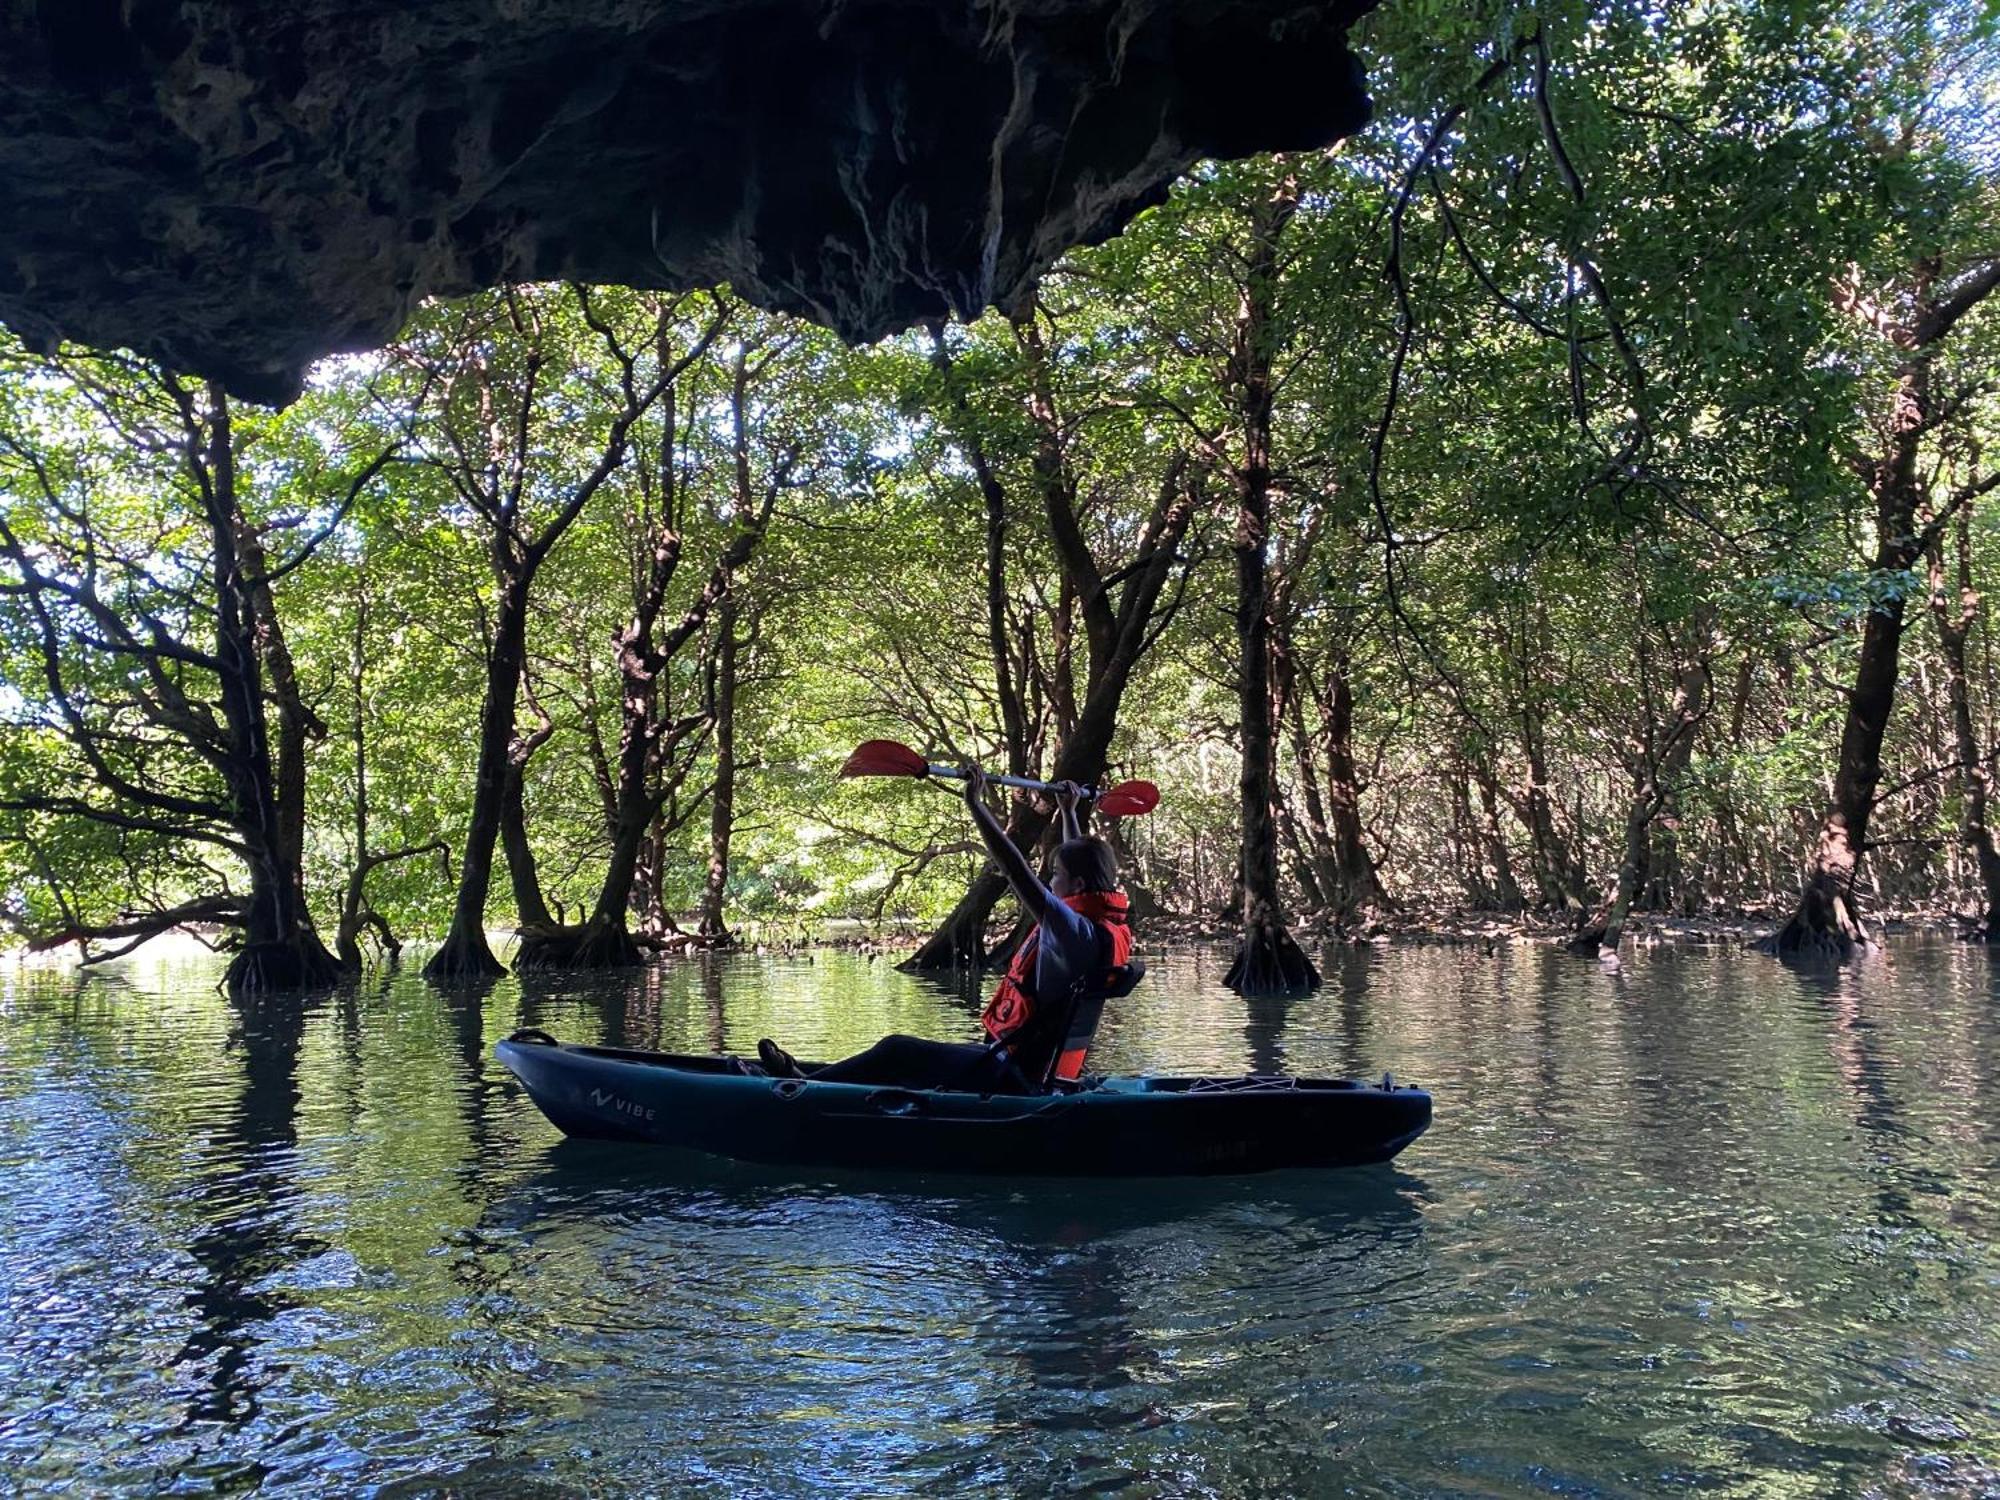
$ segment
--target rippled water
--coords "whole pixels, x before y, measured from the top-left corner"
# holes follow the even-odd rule
[[[85,978],[20,970],[0,978],[0,1488],[74,1492],[871,1494],[1112,1490],[1141,1495],[1990,1494],[2000,1485],[2000,1163],[2000,961],[1980,951],[1916,943],[1846,975],[1804,976],[1736,951],[1654,950],[1612,974],[1543,949],[1378,949],[1331,956],[1327,988],[1302,1002],[1245,1005],[1221,990],[1215,956],[1167,956],[1110,1027],[1096,1060],[1108,1069],[1384,1071],[1434,1089],[1437,1123],[1392,1169],[1191,1183],[1059,1184],[933,1179],[824,1179],[559,1140],[488,1052],[516,1024],[641,1046],[744,1051],[769,1032],[806,1054],[834,1055],[889,1029],[967,1036],[975,1004],[851,955],[677,963],[631,981],[508,982],[468,999],[395,976],[299,1006],[232,1007],[216,995],[213,965],[132,964]]]

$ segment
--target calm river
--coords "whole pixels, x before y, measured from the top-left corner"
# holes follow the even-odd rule
[[[237,1010],[216,995],[214,964],[134,963],[88,976],[0,969],[0,1491],[37,1493],[719,1494],[1548,1495],[1981,1495],[2000,1491],[2000,958],[1939,943],[1913,943],[1854,973],[1807,977],[1733,950],[1652,950],[1614,974],[1543,949],[1387,948],[1333,956],[1320,994],[1247,1007],[1221,989],[1217,956],[1168,956],[1109,1026],[1096,1060],[1107,1069],[1394,1073],[1435,1090],[1436,1124],[1392,1169],[1198,1183],[1059,1184],[941,1179],[819,1179],[560,1142],[489,1052],[523,1022],[575,1040],[742,1052],[768,1032],[804,1055],[832,1055],[891,1029],[968,1036],[975,1004],[851,955],[679,962],[628,980],[506,983],[471,998],[386,976],[301,1006]]]

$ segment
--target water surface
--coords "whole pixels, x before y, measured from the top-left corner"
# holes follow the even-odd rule
[[[804,1055],[838,1055],[889,1029],[969,1037],[977,1002],[853,955],[676,962],[633,978],[512,981],[458,996],[386,975],[303,1005],[231,1006],[210,963],[133,962],[93,974],[0,970],[0,1486],[100,1493],[815,1494],[1115,1492],[1136,1495],[1970,1495],[2000,1493],[2000,968],[1982,950],[1914,943],[1849,973],[1808,976],[1732,950],[1652,950],[1613,974],[1544,949],[1386,948],[1329,955],[1327,988],[1303,1001],[1244,1004],[1220,988],[1220,956],[1168,955],[1108,1026],[1095,1061],[1108,1070],[1292,1071],[1405,1077],[1435,1090],[1437,1123],[1393,1168],[1190,1183],[1073,1184],[819,1177],[560,1141],[489,1053],[516,1024],[633,1046],[746,1051],[771,1033]]]

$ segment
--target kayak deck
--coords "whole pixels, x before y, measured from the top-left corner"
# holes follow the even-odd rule
[[[494,1049],[550,1121],[570,1136],[675,1146],[742,1160],[808,1166],[1053,1175],[1128,1176],[1254,1172],[1290,1167],[1342,1167],[1387,1161],[1421,1135],[1431,1121],[1432,1097],[1420,1088],[1277,1075],[1111,1077],[1060,1092],[1019,1096],[773,1077],[737,1058],[670,1054],[559,1043],[536,1034],[519,1034]]]

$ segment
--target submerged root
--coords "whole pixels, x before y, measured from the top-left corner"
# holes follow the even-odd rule
[[[896,966],[903,972],[928,972],[983,968],[986,962],[985,919],[983,914],[976,920],[953,921],[930,938],[911,956]]]
[[[1607,939],[1607,930],[1603,923],[1584,928],[1569,939],[1565,946],[1568,953],[1574,956],[1594,959],[1599,957]]]
[[[225,973],[224,986],[232,997],[246,999],[275,994],[325,989],[337,983],[343,975],[342,967],[315,935],[308,933],[287,940],[249,943],[234,955]]]
[[[1823,877],[1809,881],[1803,890],[1799,906],[1785,926],[1756,945],[1760,951],[1775,957],[1809,961],[1818,960],[1842,962],[1868,954],[1876,948],[1846,891]]]
[[[570,969],[599,970],[636,967],[645,962],[645,950],[622,924],[595,921],[578,926],[523,928],[515,963],[516,973],[531,973]]]
[[[1566,951],[1573,956],[1615,963],[1630,907],[1614,899],[1599,910],[1595,918],[1581,921],[1576,932],[1565,944]]]
[[[2000,904],[1993,904],[1976,914],[1962,910],[1951,913],[1958,941],[2000,946]]]
[[[423,972],[423,977],[437,983],[450,984],[483,981],[503,976],[507,971],[493,955],[482,932],[463,934],[454,930],[426,963]]]
[[[1283,926],[1259,924],[1246,929],[1224,980],[1225,986],[1245,996],[1299,994],[1317,988],[1322,981],[1318,970]]]

